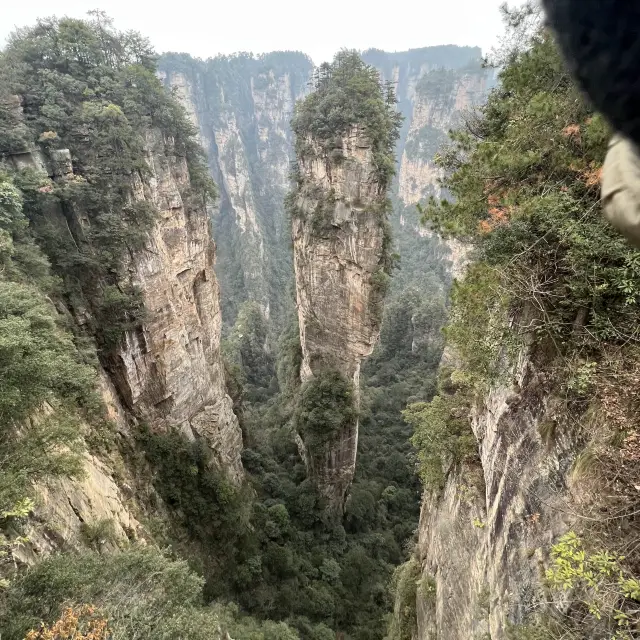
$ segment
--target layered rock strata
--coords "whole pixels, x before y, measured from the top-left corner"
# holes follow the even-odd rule
[[[384,207],[386,196],[375,176],[372,149],[365,130],[355,125],[340,141],[340,161],[333,160],[318,148],[310,156],[299,158],[299,169],[302,185],[296,196],[292,230],[298,317],[302,355],[301,378],[303,384],[325,370],[336,370],[353,383],[356,407],[359,405],[359,377],[361,361],[371,353],[379,334],[381,314],[380,280],[386,277],[382,267],[385,251]],[[354,474],[358,436],[358,423],[355,419],[319,450],[307,451],[306,458],[310,474],[331,505],[342,506]]]

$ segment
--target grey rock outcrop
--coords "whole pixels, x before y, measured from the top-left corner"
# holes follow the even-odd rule
[[[444,174],[434,161],[434,157],[441,145],[446,143],[448,131],[460,125],[465,113],[483,104],[494,81],[495,71],[482,68],[481,61],[482,54],[479,48],[448,45],[424,48],[392,53],[375,50],[366,51],[363,55],[364,60],[378,69],[384,81],[392,82],[396,88],[399,109],[405,118],[398,149],[399,165],[398,178],[400,199],[407,205],[412,205],[429,195],[442,196],[438,180]]]
[[[542,376],[524,348],[503,379],[490,390],[483,403],[472,410],[471,425],[478,442],[479,463],[449,470],[443,491],[438,494],[426,492],[423,499],[418,535],[417,554],[423,578],[434,581],[436,591],[428,598],[421,597],[418,590],[417,607],[418,639],[429,640],[434,637],[458,640],[487,637],[505,640],[508,624],[520,622],[550,599],[544,588],[544,569],[550,547],[574,523],[571,468],[581,444],[566,437],[558,437],[551,443],[544,438],[544,424],[553,419],[554,408]]]
[[[214,232],[219,249],[216,270],[221,286],[224,323],[233,323],[240,302],[251,300],[259,303],[266,317],[273,317],[276,326],[289,305],[288,286],[293,272],[288,243],[288,223],[282,203],[288,187],[289,163],[294,159],[292,134],[289,124],[295,102],[307,93],[312,62],[301,53],[285,52],[256,57],[241,55],[200,61],[183,54],[165,54],[159,61],[160,74],[166,85],[174,89],[200,133],[200,140],[208,155],[213,177],[221,189],[220,205],[213,213]],[[493,71],[481,69],[479,48],[448,46],[426,48],[394,53],[373,50],[363,53],[363,60],[379,70],[383,79],[394,84],[405,120],[398,146],[398,188],[401,202],[409,207],[428,195],[442,195],[438,182],[443,172],[434,164],[433,157],[441,143],[446,142],[448,130],[458,124],[464,111],[483,102],[493,82]],[[424,230],[417,224],[404,225],[397,216],[393,221],[394,233],[417,238]],[[451,246],[454,265],[460,248]]]
[[[465,117],[483,104],[490,90],[495,85],[495,71],[481,67],[481,49],[473,47],[439,46],[392,53],[373,50],[363,53],[364,60],[377,67],[385,80],[394,83],[399,103],[398,107],[405,119],[398,146],[398,170],[397,187],[399,215],[392,219],[394,236],[406,247],[421,243],[421,238],[434,235],[430,229],[422,225],[415,211],[415,205],[429,196],[446,197],[439,182],[444,175],[443,169],[434,162],[436,154],[448,140],[448,132],[462,124]],[[442,241],[448,250],[452,278],[459,278],[468,259],[469,247],[457,240],[447,239]]]

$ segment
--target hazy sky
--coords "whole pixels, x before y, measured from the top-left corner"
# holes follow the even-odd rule
[[[31,25],[39,17],[50,15],[84,17],[87,10],[98,8],[105,10],[115,21],[115,26],[122,30],[135,29],[147,36],[158,51],[184,51],[203,58],[241,51],[263,52],[288,49],[305,51],[318,63],[329,59],[342,47],[365,49],[373,47],[389,51],[398,51],[438,44],[480,45],[485,52],[493,46],[502,30],[498,8],[503,0],[340,0],[153,0],[6,0],[0,23],[0,41],[3,45],[7,35],[17,26]]]

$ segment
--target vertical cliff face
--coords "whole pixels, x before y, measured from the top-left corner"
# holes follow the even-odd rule
[[[292,124],[296,137],[297,162],[294,187],[288,202],[291,215],[298,318],[302,356],[300,371],[302,386],[297,427],[308,472],[334,511],[341,511],[354,474],[358,435],[359,384],[360,362],[371,353],[378,337],[390,263],[389,253],[387,188],[393,175],[393,151],[399,126],[393,93],[383,92],[377,70],[364,64],[356,52],[341,52],[331,65],[324,65],[315,79],[315,91],[298,105]],[[344,401],[342,406],[333,406],[341,397]]]
[[[479,461],[452,468],[441,493],[425,492],[418,534],[417,556],[421,569],[421,580],[433,585],[433,592],[426,597],[417,592],[417,637],[425,640],[436,637],[458,640],[487,637],[503,640],[508,637],[508,624],[521,622],[544,607],[550,596],[542,585],[550,546],[577,520],[572,503],[575,499],[571,470],[582,443],[568,434],[550,439],[545,426],[553,423],[557,407],[545,383],[545,376],[533,362],[526,348],[509,368],[502,382],[496,384],[472,412],[471,426],[478,443]]]
[[[419,285],[423,268],[421,261],[415,259],[424,249],[426,236],[435,241],[433,232],[422,225],[415,204],[430,196],[447,197],[438,181],[444,176],[443,170],[435,164],[434,156],[448,140],[448,132],[461,124],[464,114],[483,103],[495,82],[495,71],[482,68],[480,48],[474,47],[438,46],[393,53],[376,50],[366,51],[363,55],[364,60],[378,69],[385,82],[392,82],[396,88],[399,110],[404,118],[397,149],[398,169],[393,198],[395,213],[391,220],[394,237],[401,257],[402,269],[402,286]],[[460,277],[467,259],[468,247],[453,238],[440,242],[448,255],[449,269],[453,278]]]
[[[470,57],[467,66],[462,68],[431,68],[427,70],[415,80],[415,88],[408,89],[413,98],[408,98],[412,104],[411,116],[400,161],[399,178],[399,196],[405,204],[414,204],[429,195],[435,195],[439,197],[443,195],[437,180],[443,177],[442,170],[434,163],[434,157],[438,151],[447,141],[447,132],[461,124],[463,114],[482,104],[488,93],[492,73],[480,67],[479,55],[476,59]]]
[[[306,93],[312,64],[303,55],[282,53],[262,57],[238,56],[199,62],[184,55],[164,55],[159,64],[164,83],[174,88],[197,127],[221,193],[219,210],[213,214],[218,251],[217,272],[220,279],[225,323],[233,323],[240,303],[249,299],[259,303],[266,317],[272,314],[276,328],[287,304],[289,283],[292,273],[282,200],[293,154],[293,137],[288,123],[296,100]],[[323,159],[300,163],[301,172],[324,193],[320,200],[305,195],[307,213],[333,190],[335,224],[324,228],[295,218],[293,224],[296,291],[303,351],[302,380],[311,380],[315,362],[331,353],[339,370],[351,380],[357,380],[360,360],[370,353],[379,329],[374,319],[379,303],[372,299],[366,274],[377,268],[378,237],[373,216],[367,221],[363,216],[369,202],[358,203],[358,190],[370,198],[366,175],[372,165],[372,153],[363,130],[355,129],[340,137],[343,150]],[[425,234],[412,205],[429,194],[440,195],[441,171],[432,160],[447,131],[458,123],[463,111],[477,104],[487,93],[493,74],[480,68],[480,49],[468,47],[431,47],[397,54],[369,50],[363,57],[397,90],[400,111],[405,117],[397,145],[399,171],[392,223],[403,265],[402,286],[418,285],[422,276],[419,256]],[[334,468],[347,470],[339,494],[349,485],[355,459],[355,426],[343,438],[350,443]],[[465,260],[465,247],[454,243],[447,248],[454,272],[457,276]],[[339,154],[349,157],[348,164],[341,164]],[[384,276],[375,275],[376,291]],[[349,163],[363,167],[358,175]],[[323,461],[319,468],[328,469],[331,463]]]
[[[156,212],[141,247],[130,250],[119,286],[125,289],[132,286],[139,292],[143,308],[142,319],[136,328],[125,332],[117,347],[102,360],[123,404],[133,417],[157,431],[178,428],[189,438],[201,437],[206,441],[220,464],[238,482],[242,475],[240,457],[242,446],[241,432],[225,385],[224,368],[220,352],[221,318],[218,286],[213,268],[215,251],[208,214],[204,204],[196,199],[188,204],[190,181],[186,158],[176,153],[173,140],[157,129],[148,129],[145,134],[144,149],[146,170],[134,173],[131,182],[131,198],[134,203],[150,205]],[[86,245],[92,233],[92,222],[82,207],[67,207],[65,214],[57,207],[51,217],[62,230],[68,228],[79,246]],[[43,166],[60,187],[74,180],[70,154],[66,149],[47,153]]]
[[[301,214],[293,219],[292,229],[297,300],[302,352],[301,376],[304,382],[312,377],[314,368],[322,362],[334,364],[349,377],[357,376],[360,360],[370,353],[378,333],[379,314],[375,298],[373,275],[383,262],[384,231],[379,212],[384,205],[385,194],[380,194],[380,186],[375,177],[371,145],[363,129],[355,125],[340,141],[342,156],[338,164],[320,153],[312,158],[300,157],[299,166],[302,185],[295,208]]]
[[[288,303],[288,289],[292,274],[286,215],[282,203],[287,189],[290,162],[294,160],[292,133],[289,124],[295,102],[307,93],[312,62],[303,54],[287,52],[270,54],[256,58],[249,56],[222,57],[206,61],[195,60],[184,54],[164,54],[159,61],[160,74],[166,85],[174,88],[200,133],[200,139],[208,154],[213,177],[221,187],[220,207],[213,213],[214,231],[218,247],[217,274],[221,284],[224,322],[232,323],[242,302],[248,300],[259,302],[266,317],[273,313],[276,325]],[[394,83],[399,101],[398,108],[405,118],[397,148],[398,161],[399,199],[395,209],[411,206],[427,195],[441,193],[436,181],[443,175],[433,162],[433,156],[441,143],[445,142],[447,131],[458,123],[462,112],[482,101],[493,81],[493,72],[481,69],[479,48],[447,46],[392,53],[373,50],[363,53],[363,59],[377,69],[384,80]],[[403,217],[396,215],[391,219],[395,234],[417,238],[418,220],[407,211]]]
[[[149,130],[146,139],[146,159],[150,174],[134,181],[133,196],[135,200],[151,202],[159,212],[142,249],[131,254],[129,269],[131,281],[141,292],[145,310],[145,320],[137,330],[127,332],[122,346],[114,357],[113,379],[127,407],[154,429],[179,428],[188,438],[201,437],[208,443],[219,463],[237,482],[242,476],[240,457],[242,446],[241,432],[225,385],[224,368],[220,352],[221,316],[218,285],[213,268],[215,251],[208,214],[204,206],[187,206],[184,200],[190,184],[186,159],[173,153],[170,144],[158,130]]]
[[[481,49],[474,47],[460,47],[451,45],[421,48],[405,52],[389,53],[377,50],[366,51],[363,55],[364,60],[378,68],[384,80],[395,83],[399,109],[405,118],[398,146],[399,168],[398,172],[399,196],[405,205],[412,205],[429,195],[442,195],[437,181],[443,174],[434,161],[434,157],[440,147],[448,141],[448,130],[459,125],[464,112],[482,104],[494,82],[494,71],[481,68]]]
[[[137,289],[144,312],[137,326],[120,336],[117,346],[104,352],[97,385],[109,420],[126,443],[125,450],[135,446],[131,437],[135,425],[143,424],[158,434],[176,429],[192,440],[198,438],[207,444],[219,469],[237,484],[242,480],[242,434],[225,386],[224,368],[220,352],[221,320],[218,285],[213,268],[215,248],[211,234],[209,217],[202,198],[194,194],[186,157],[175,149],[175,140],[153,127],[145,130],[143,168],[131,175],[130,202],[149,205],[155,213],[141,246],[129,249],[117,287]],[[110,523],[109,539],[100,547],[106,550],[146,534],[135,517],[145,510],[144,496],[134,494],[131,487],[137,480],[119,451],[83,451],[80,460],[81,472],[75,479],[61,478],[38,484],[38,500],[25,530],[30,542],[13,550],[13,561],[32,564],[45,555],[61,548],[82,548],[85,528]],[[2,165],[17,174],[39,175],[41,193],[60,192],[80,182],[69,149],[40,149],[26,140],[4,156]],[[92,221],[84,207],[51,199],[45,208],[47,228],[73,239],[75,247],[91,253]],[[69,303],[58,300],[57,307],[89,332],[94,323],[90,306],[76,298]],[[31,415],[29,429],[56,413],[55,398]],[[24,123],[20,99],[14,95],[5,103],[17,128]],[[83,423],[81,432],[91,438],[96,425]],[[39,213],[30,209],[36,231],[43,223]]]
[[[312,64],[304,54],[285,52],[255,57],[247,55],[217,58],[203,62],[184,55],[165,54],[158,67],[166,85],[175,88],[200,134],[201,141],[208,154],[212,174],[220,189],[219,207],[213,214],[214,231],[218,247],[217,273],[221,283],[224,321],[233,324],[240,304],[247,300],[259,303],[266,318],[272,316],[277,325],[288,304],[287,293],[292,277],[292,267],[283,202],[288,186],[289,164],[293,154],[291,130],[289,124],[295,102],[306,92]]]
[[[438,393],[430,403],[411,406],[405,415],[412,425],[425,491],[415,557],[405,570],[416,572],[417,589],[396,606],[396,622],[408,611],[413,624],[393,627],[412,631],[402,637],[460,639],[467,638],[602,638],[634,634],[638,627],[637,605],[618,589],[622,582],[637,579],[637,466],[626,461],[637,452],[638,411],[635,393],[627,387],[637,368],[637,351],[627,343],[622,328],[638,326],[638,297],[624,297],[611,283],[624,279],[633,251],[603,219],[600,208],[599,179],[610,133],[569,82],[552,39],[538,33],[526,45],[526,53],[512,57],[475,133],[452,148],[445,185],[453,199],[445,205],[431,204],[427,212],[434,224],[474,241],[474,260],[454,292],[446,335],[452,358],[441,367]],[[604,589],[608,572],[595,567],[602,557],[613,563],[616,578]],[[522,166],[533,156],[538,173],[533,183],[523,175]],[[529,106],[534,95],[544,95],[546,108],[533,115]],[[589,144],[573,144],[571,137],[594,135],[594,122],[600,128]],[[577,158],[594,172],[575,175]],[[572,125],[567,129],[560,117],[571,112]]]

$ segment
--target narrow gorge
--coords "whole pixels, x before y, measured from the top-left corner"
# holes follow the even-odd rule
[[[243,301],[251,300],[259,305],[263,314],[280,324],[291,307],[290,294],[292,266],[288,228],[284,207],[284,199],[289,188],[290,163],[293,159],[293,135],[289,124],[295,104],[307,91],[313,64],[307,56],[294,52],[278,52],[258,57],[247,55],[223,57],[205,61],[194,59],[185,54],[164,54],[159,60],[159,71],[164,83],[175,91],[199,131],[199,139],[208,156],[212,176],[220,190],[219,204],[213,214],[213,229],[218,244],[217,269],[223,292],[223,316],[226,323],[233,324]]]

